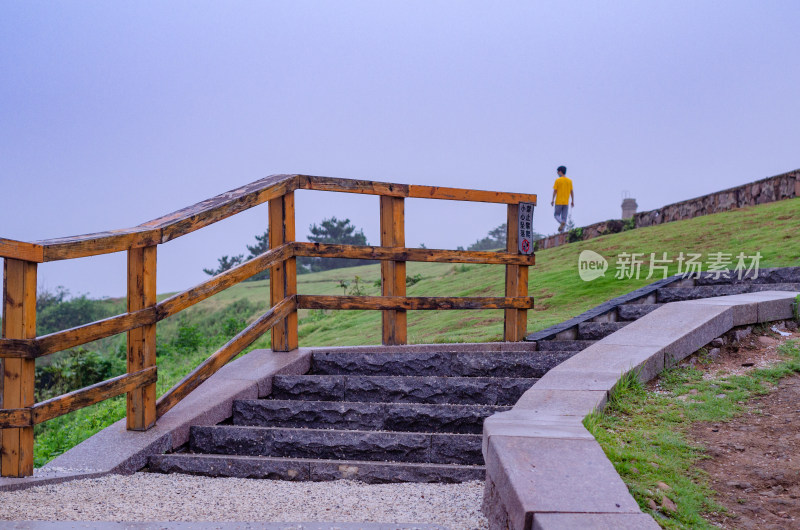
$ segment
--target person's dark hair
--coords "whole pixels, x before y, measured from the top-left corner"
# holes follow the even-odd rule
[[[559,166],[557,169],[557,171],[561,173],[562,175],[566,175],[567,169],[565,166]]]

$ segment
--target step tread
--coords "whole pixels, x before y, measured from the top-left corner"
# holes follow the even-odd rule
[[[369,353],[357,352],[322,352],[313,354],[310,375],[373,375],[396,376],[481,377],[540,377],[550,369],[576,353],[574,352],[557,351],[505,352],[437,352],[410,352],[406,353],[386,352]]]
[[[261,456],[220,455],[175,453],[174,454],[154,455],[149,458],[150,471],[165,473],[184,473],[209,476],[307,481],[324,481],[345,479],[371,483],[414,482],[439,482],[454,483],[485,479],[485,466],[424,463],[382,462],[355,460],[334,460],[294,458],[280,458]]]
[[[537,378],[486,378],[476,377],[396,376],[332,375],[280,375],[273,378],[271,399],[293,399],[313,401],[333,401],[431,403],[439,404],[452,403],[499,405],[513,405],[526,390],[536,382]]]
[[[596,340],[543,340],[541,341],[537,341],[537,349],[541,351],[571,351],[578,352],[588,347],[597,342]]]
[[[309,429],[249,426],[217,425],[213,426],[193,426],[190,430],[190,451],[198,453],[225,454],[341,460],[369,460],[458,464],[482,464],[482,435],[476,434],[427,433],[326,429]]]
[[[664,304],[624,304],[617,307],[617,312],[618,318],[622,321],[634,321],[657,309]]]
[[[582,340],[599,340],[621,329],[630,323],[629,321],[607,322],[590,322],[583,322],[578,324],[578,333]]]
[[[255,399],[235,401],[233,405],[233,425],[329,429],[344,429],[413,432],[448,432],[458,434],[482,434],[483,419],[494,413],[509,410],[510,406],[464,404],[382,403],[327,401],[280,400]]]

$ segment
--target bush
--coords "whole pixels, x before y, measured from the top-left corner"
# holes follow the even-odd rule
[[[68,350],[65,355],[48,365],[40,365],[36,367],[36,400],[40,401],[98,383],[126,370],[123,362],[116,358],[102,355],[98,352],[81,348]]]

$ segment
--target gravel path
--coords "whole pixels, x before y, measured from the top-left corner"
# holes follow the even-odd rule
[[[454,529],[477,529],[488,528],[487,522],[480,510],[484,485],[479,481],[457,484],[415,484],[411,483],[372,485],[348,481],[322,482],[293,482],[229,478],[210,478],[176,474],[137,473],[129,476],[114,475],[93,479],[87,479],[11,492],[0,492],[0,520],[135,521],[199,521],[360,522],[438,524]]]

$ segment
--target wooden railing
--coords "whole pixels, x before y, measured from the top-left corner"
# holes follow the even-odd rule
[[[536,195],[410,185],[299,175],[274,175],[133,228],[30,243],[0,238],[0,257],[4,259],[3,312],[0,360],[3,364],[0,403],[0,475],[20,478],[33,474],[33,425],[122,394],[127,394],[127,429],[146,430],[189,393],[270,329],[273,351],[288,351],[298,348],[298,309],[369,309],[382,311],[382,344],[390,345],[407,343],[406,310],[473,309],[505,309],[504,338],[510,342],[524,339],[528,312],[534,302],[528,295],[528,267],[536,262],[533,255],[518,254],[518,205],[522,202],[536,203]],[[270,310],[253,322],[156,401],[156,323],[269,268],[270,272]],[[36,312],[37,264],[124,251],[128,253],[127,313],[45,336],[36,336]],[[156,297],[157,246],[268,201],[270,251],[158,303]],[[461,251],[405,248],[404,198],[408,197],[508,204],[508,244],[506,252]],[[302,189],[380,195],[381,247],[295,242],[294,191]],[[41,357],[127,331],[127,374],[38,403],[34,403],[35,359]],[[498,264],[506,265],[505,297],[407,297],[405,261]],[[296,258],[309,256],[381,260],[381,296],[314,296],[297,294]]]

